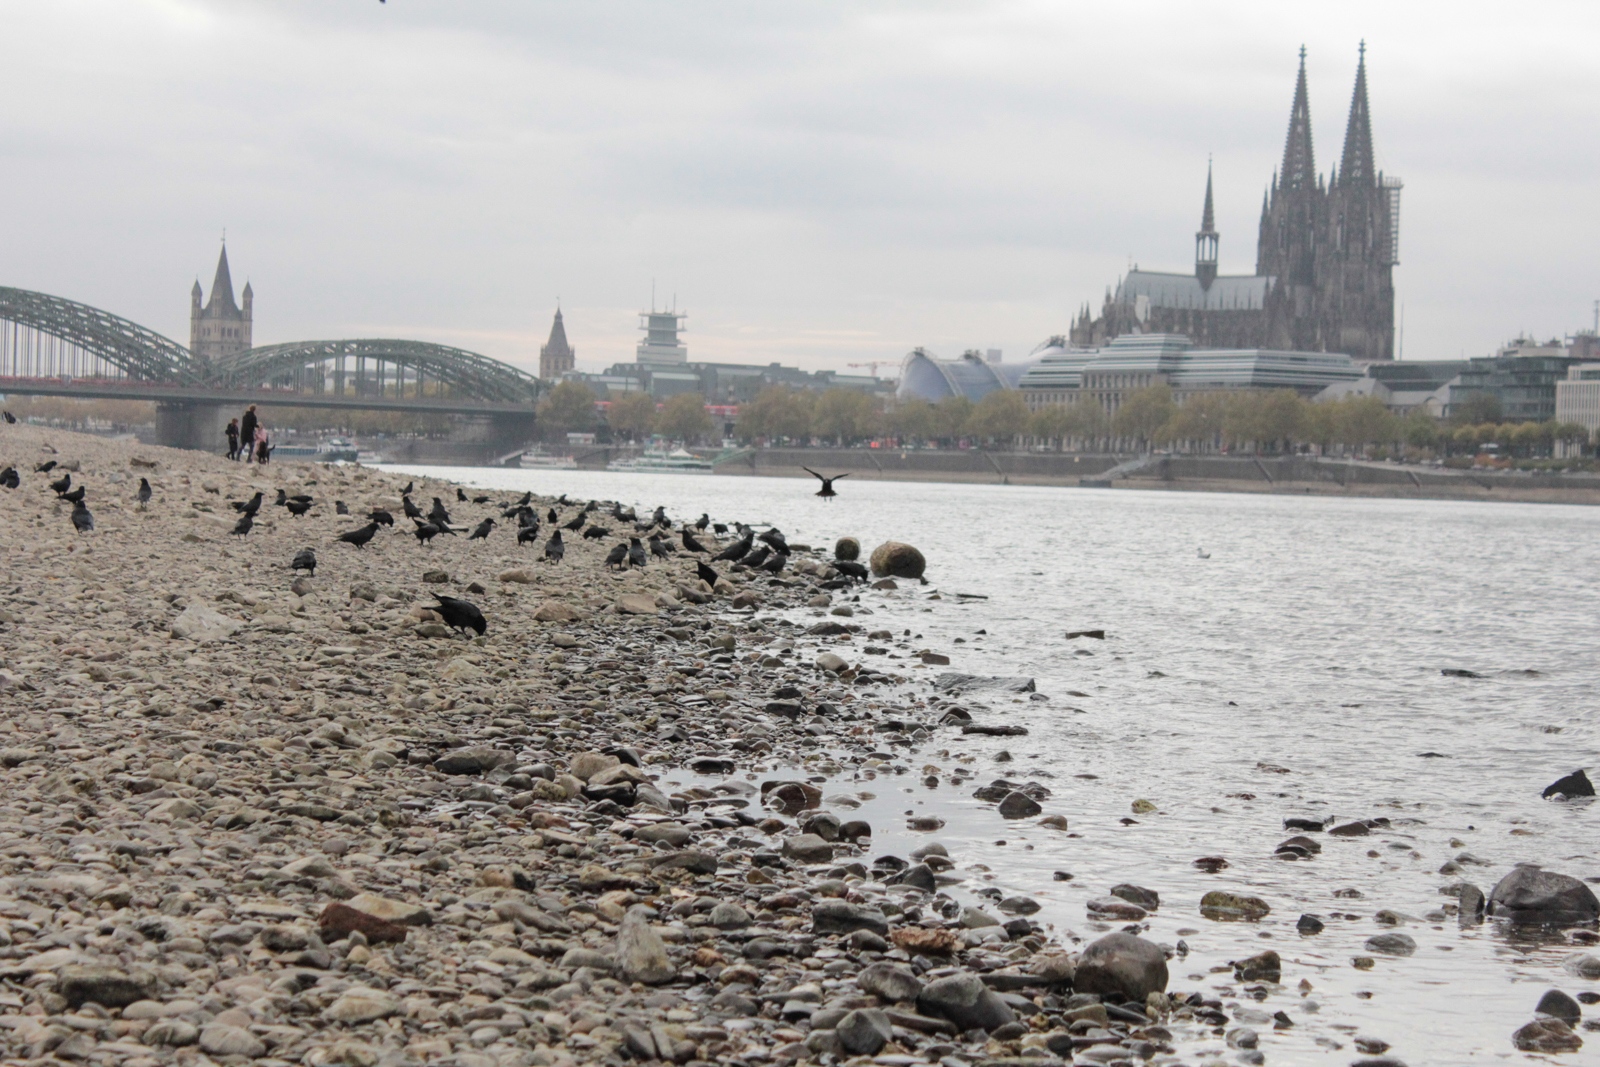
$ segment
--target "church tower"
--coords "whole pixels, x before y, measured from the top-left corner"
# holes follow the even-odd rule
[[[1257,274],[1275,278],[1269,306],[1268,343],[1276,347],[1310,351],[1323,350],[1318,320],[1316,261],[1325,221],[1325,190],[1316,172],[1304,52],[1303,46],[1282,164],[1265,201],[1258,240]]]
[[[555,314],[548,342],[540,348],[540,360],[539,377],[547,381],[557,380],[565,373],[573,370],[575,366],[575,351],[568,342],[564,327],[562,312],[558,306]]]
[[[1394,358],[1393,293],[1392,271],[1396,241],[1397,214],[1399,182],[1388,181],[1375,169],[1363,44],[1361,48],[1340,165],[1329,181],[1327,197],[1326,240],[1319,249],[1317,271],[1322,296],[1321,325],[1327,349],[1346,353],[1356,360],[1389,360]]]
[[[203,293],[197,279],[191,291],[191,353],[199,359],[212,360],[248,350],[252,344],[253,291],[248,281],[243,292],[243,308],[239,307],[235,302],[225,243],[220,253],[209,301],[202,306]]]
[[[1195,273],[1203,290],[1209,290],[1218,275],[1219,235],[1215,230],[1212,177],[1211,167],[1209,162],[1201,228],[1196,234]]]

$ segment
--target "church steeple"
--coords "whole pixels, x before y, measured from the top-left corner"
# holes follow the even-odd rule
[[[224,309],[237,312],[226,251],[225,241],[221,249],[209,301],[208,308]]]
[[[575,368],[575,350],[570,346],[564,327],[563,315],[558,305],[553,321],[548,341],[540,350],[540,379],[553,380]]]
[[[1365,45],[1363,40],[1360,45],[1358,65],[1339,172],[1339,181],[1343,184],[1373,186],[1377,180],[1374,162],[1364,56]]]
[[[1306,51],[1303,45],[1300,50],[1300,63],[1281,170],[1279,176],[1280,188],[1284,190],[1312,189],[1316,187],[1316,177],[1305,63]]]
[[[1219,236],[1215,229],[1213,195],[1212,169],[1209,161],[1201,228],[1196,234],[1196,254],[1195,273],[1203,289],[1208,289],[1217,276]]]

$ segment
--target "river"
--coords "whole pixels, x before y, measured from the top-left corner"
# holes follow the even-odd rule
[[[666,506],[672,518],[775,523],[794,542],[825,545],[848,533],[869,548],[887,538],[913,542],[928,556],[928,586],[861,594],[869,628],[911,629],[923,646],[948,654],[949,670],[1033,677],[1049,701],[980,700],[979,719],[1026,725],[1028,737],[982,738],[940,731],[912,762],[949,767],[958,752],[971,756],[977,785],[1001,776],[1047,784],[1046,813],[1068,817],[1070,834],[1003,819],[964,788],[923,788],[918,775],[873,782],[879,795],[861,810],[877,830],[872,852],[905,852],[931,838],[903,829],[906,810],[940,814],[949,824],[936,835],[964,865],[983,864],[996,887],[1038,899],[1041,919],[1090,940],[1107,928],[1086,918],[1085,902],[1126,881],[1160,892],[1147,936],[1189,952],[1172,963],[1172,985],[1253,1007],[1224,965],[1270,947],[1283,954],[1284,990],[1259,1004],[1267,1062],[1350,1063],[1356,1035],[1380,1038],[1411,1064],[1503,1061],[1546,988],[1582,993],[1600,985],[1564,973],[1561,961],[1584,947],[1426,917],[1450,901],[1439,888],[1465,878],[1486,891],[1518,861],[1600,882],[1599,811],[1591,804],[1542,801],[1543,786],[1596,760],[1595,651],[1600,645],[1600,510],[1570,506],[1068,489],[845,479],[834,502],[817,500],[811,480],[432,467],[425,472],[491,488]],[[1321,855],[1292,863],[1273,857],[1287,816],[1390,819],[1390,828],[1359,839],[1320,835]],[[1209,922],[1198,915],[1199,897],[1212,888],[1256,894],[1274,909],[1260,924]],[[1416,955],[1392,958],[1363,948],[1366,938],[1394,929],[1416,939]],[[1309,938],[1295,932],[1301,913],[1320,915],[1327,930]],[[1221,855],[1231,866],[1207,875],[1192,860]],[[1412,918],[1395,928],[1373,918],[1383,908]],[[1281,1009],[1296,1025],[1274,1033],[1268,1014]],[[1439,874],[1440,865],[1466,852],[1461,874]],[[1104,641],[1063,635],[1104,628]],[[1132,813],[1141,798],[1157,811]]]

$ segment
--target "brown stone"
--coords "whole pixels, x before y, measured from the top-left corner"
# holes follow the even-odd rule
[[[325,940],[332,941],[344,938],[354,932],[360,932],[370,943],[395,942],[404,941],[410,928],[406,925],[377,918],[340,902],[332,902],[325,907],[318,917],[319,929]]]

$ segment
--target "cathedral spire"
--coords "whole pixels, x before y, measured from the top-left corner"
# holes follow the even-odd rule
[[[1313,189],[1316,184],[1314,156],[1305,64],[1306,51],[1303,45],[1300,50],[1300,64],[1280,176],[1280,188],[1286,190]]]
[[[1372,186],[1376,184],[1376,172],[1374,164],[1364,56],[1365,45],[1363,40],[1360,46],[1357,72],[1339,171],[1341,183]]]
[[[1203,289],[1208,289],[1217,276],[1219,236],[1215,229],[1214,215],[1212,169],[1209,160],[1201,228],[1196,234],[1196,251],[1195,272]]]
[[[219,307],[237,311],[227,256],[225,241],[220,253],[212,288],[208,307]]]

